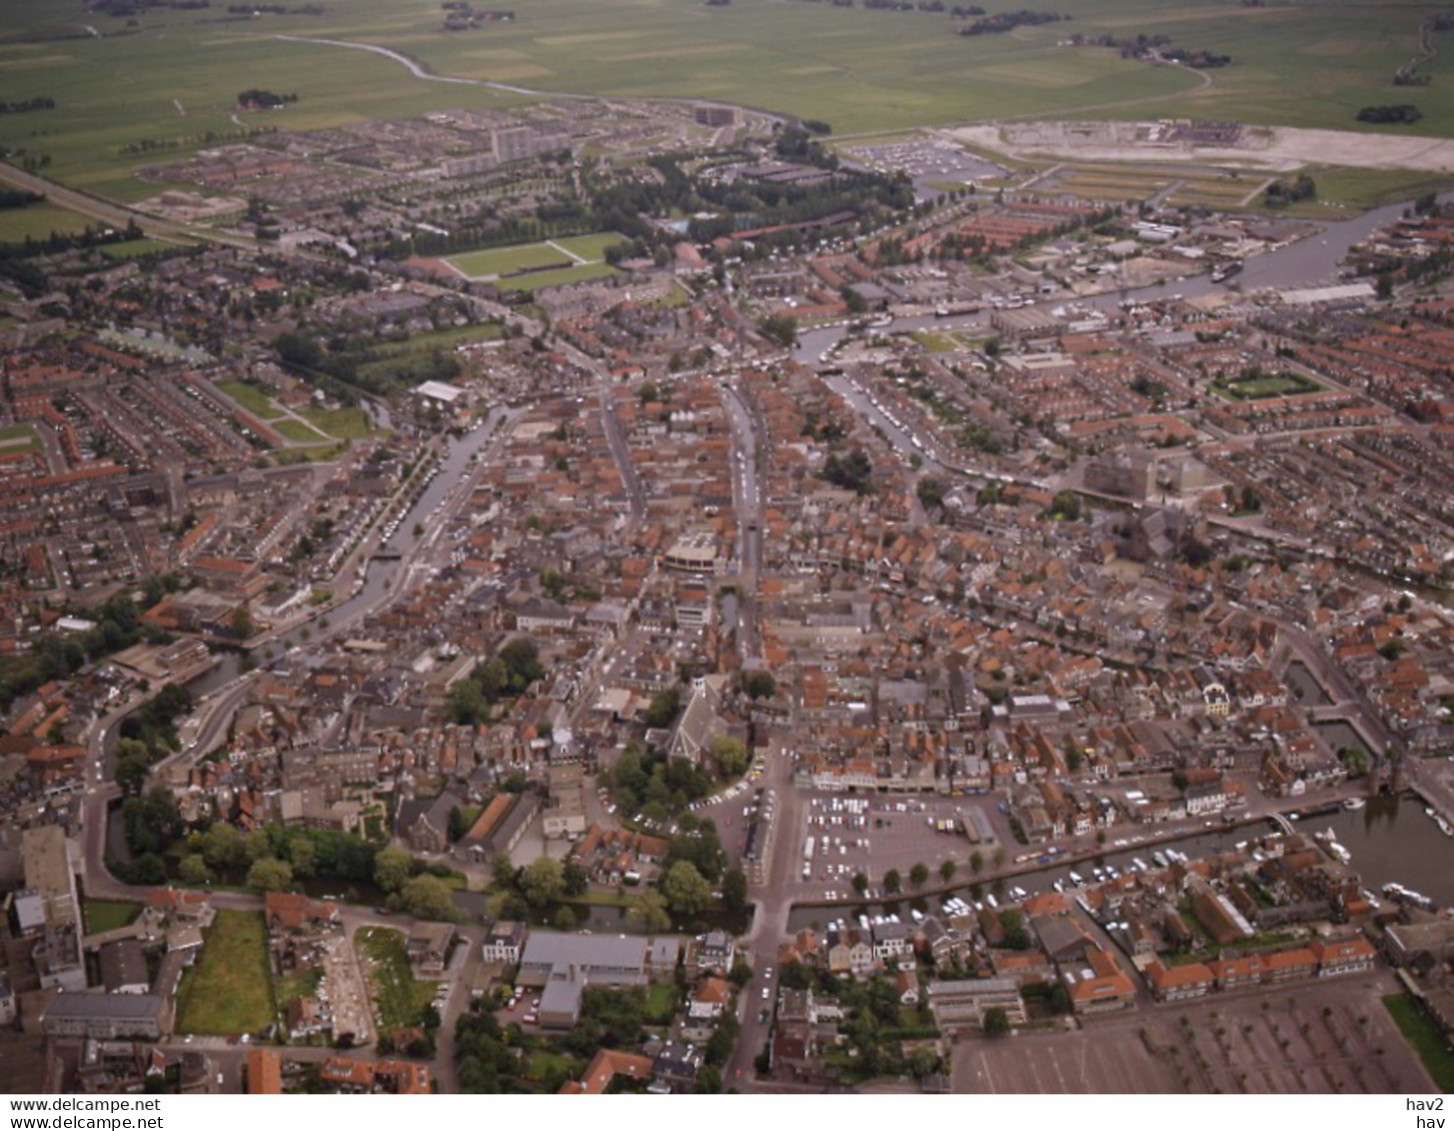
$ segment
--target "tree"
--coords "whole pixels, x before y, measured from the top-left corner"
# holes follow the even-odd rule
[[[294,872],[295,876],[305,877],[313,875],[316,870],[316,849],[313,841],[302,835],[291,840],[288,845],[288,856]]]
[[[867,875],[862,872],[856,872],[852,879],[852,885],[855,891],[859,896],[863,896],[866,892],[869,885],[869,881]]]
[[[259,827],[251,830],[245,834],[243,843],[246,860],[251,863],[266,856],[273,856],[271,841],[265,828]]]
[[[664,896],[657,890],[645,890],[632,897],[627,907],[627,922],[633,930],[646,934],[654,934],[671,929],[671,918]]]
[[[758,331],[770,341],[784,349],[792,349],[797,343],[798,323],[793,316],[786,314],[774,314],[763,318],[757,325]]]
[[[953,879],[957,869],[956,863],[952,860],[947,859],[941,863],[939,870],[939,874],[942,881],[947,884]]]
[[[136,854],[161,854],[182,834],[183,822],[171,792],[163,786],[155,786],[143,796],[128,798],[122,805],[122,815],[128,846]]]
[[[889,869],[884,876],[884,891],[892,895],[901,891],[902,881],[900,874],[897,869]]]
[[[200,853],[189,853],[181,858],[178,865],[178,877],[183,883],[192,884],[200,884],[205,883],[210,879],[211,875],[205,860]]]
[[[1184,769],[1178,768],[1172,772],[1171,781],[1174,787],[1181,793],[1185,793],[1189,785],[1189,779]]]
[[[680,707],[681,699],[680,692],[675,688],[671,688],[654,696],[649,705],[645,714],[645,719],[649,727],[664,729],[670,726],[675,719]]]
[[[722,734],[713,739],[710,747],[711,753],[717,764],[720,775],[729,779],[739,777],[746,771],[749,763],[748,747],[740,740],[730,735]]]
[[[1011,1032],[1011,1026],[1008,1014],[1004,1008],[998,1007],[993,1007],[986,1011],[983,1021],[983,1030],[987,1037],[995,1038],[1007,1035]]]
[[[573,897],[582,895],[587,891],[589,884],[589,876],[585,869],[579,864],[574,861],[569,861],[564,864],[563,875],[564,894]]]
[[[772,698],[776,692],[775,680],[769,672],[758,670],[744,675],[742,681],[743,691],[753,700]]]
[[[457,920],[458,913],[447,885],[439,877],[428,874],[422,874],[409,880],[400,891],[401,903],[406,912],[416,917],[447,921]]]
[[[513,886],[517,872],[515,865],[508,854],[501,852],[493,856],[490,864],[492,881],[496,888],[507,889]]]
[[[928,511],[943,506],[944,496],[944,486],[942,482],[934,477],[926,476],[919,481],[916,492],[920,502]]]
[[[268,856],[258,858],[252,863],[247,872],[246,883],[249,888],[259,892],[286,890],[291,884],[293,879],[292,866],[287,862]]]
[[[699,913],[711,904],[712,886],[691,862],[683,860],[670,865],[661,882],[661,891],[669,907],[677,913],[687,915]]]
[[[522,871],[519,881],[520,892],[532,906],[541,907],[559,900],[565,891],[564,868],[561,861],[550,857],[542,857],[535,860]]]
[[[399,892],[408,880],[412,872],[414,861],[411,855],[405,850],[397,846],[390,845],[377,853],[374,860],[374,879],[376,884],[386,892]]]
[[[909,875],[909,881],[914,888],[921,888],[929,878],[930,872],[927,866],[921,862],[917,862],[911,867]]]
[[[223,821],[217,821],[209,828],[203,837],[202,854],[208,866],[218,871],[227,872],[240,868],[247,859],[243,834],[235,827]]]
[[[982,871],[984,863],[983,853],[976,849],[971,855],[969,861],[970,869],[974,874],[978,874]]]
[[[747,905],[748,883],[745,874],[740,867],[732,867],[724,875],[721,883],[724,907],[732,911],[740,911]]]

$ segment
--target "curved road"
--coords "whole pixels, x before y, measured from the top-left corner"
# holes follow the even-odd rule
[[[413,76],[424,81],[475,86],[542,99],[565,99],[604,102],[612,98],[652,104],[689,106],[705,105],[744,109],[784,123],[796,121],[796,116],[707,98],[660,96],[615,96],[524,87],[494,80],[442,75],[430,71],[421,63],[402,52],[382,45],[319,37],[276,34],[274,38],[281,41],[333,46],[366,51],[381,55],[405,66]]]

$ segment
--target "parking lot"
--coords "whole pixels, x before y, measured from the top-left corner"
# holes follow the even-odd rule
[[[1025,1033],[1009,1040],[969,1039],[957,1045],[952,1056],[955,1093],[1237,1093],[1250,1094],[1398,1093],[1428,1091],[1430,1084],[1378,998],[1391,989],[1392,980],[1381,976],[1324,981],[1230,996],[1212,996],[1184,1006],[1165,1006],[1087,1020],[1080,1031]]]
[[[969,856],[979,850],[987,862],[999,842],[984,809],[991,806],[987,799],[964,797],[809,794],[801,843],[803,883],[812,885],[825,898],[848,898],[853,895],[852,878],[860,871],[869,878],[871,895],[882,894],[884,874],[897,869],[907,889],[909,869],[920,862],[930,869],[933,883],[940,883],[939,867],[946,859],[955,862],[955,878],[961,882],[970,878]],[[975,841],[964,832],[965,821],[974,824]]]

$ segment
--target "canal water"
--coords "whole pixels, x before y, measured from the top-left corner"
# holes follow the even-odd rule
[[[1338,811],[1293,822],[1300,831],[1309,834],[1331,829],[1337,842],[1351,853],[1351,866],[1359,873],[1364,887],[1376,893],[1387,883],[1396,882],[1430,897],[1438,906],[1454,908],[1454,843],[1424,811],[1423,802],[1413,794],[1372,799],[1362,809]],[[1137,857],[1154,868],[1152,852],[1171,848],[1194,859],[1234,848],[1238,844],[1278,831],[1270,820],[1232,828],[1217,828],[1206,833],[1165,842],[1110,850],[1088,861],[1047,867],[980,884],[970,884],[955,890],[959,895],[980,900],[987,891],[1000,900],[1011,887],[1019,887],[1032,894],[1050,889],[1056,880],[1069,884],[1072,870],[1091,882],[1091,866],[1113,866],[1124,871]],[[845,907],[794,907],[788,929],[822,928],[833,919],[857,916],[863,908]],[[901,912],[905,906],[923,910],[937,909],[940,900],[938,896],[927,899],[905,899],[889,907]]]

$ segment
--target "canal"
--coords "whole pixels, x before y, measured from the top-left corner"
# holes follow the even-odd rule
[[[1385,883],[1396,882],[1430,897],[1438,906],[1454,908],[1454,843],[1424,811],[1424,803],[1412,794],[1372,799],[1360,810],[1342,810],[1293,822],[1303,834],[1332,830],[1336,841],[1351,853],[1351,866],[1359,875],[1365,888],[1377,893]],[[1258,821],[1251,824],[1213,829],[1201,834],[1162,842],[1112,848],[1088,861],[1049,866],[955,889],[955,894],[976,900],[991,892],[1000,900],[1015,886],[1033,894],[1047,890],[1057,881],[1070,885],[1072,870],[1090,883],[1092,865],[1125,871],[1137,858],[1154,868],[1153,851],[1165,852],[1168,847],[1193,859],[1233,849],[1237,845],[1278,831],[1272,821]],[[796,906],[790,915],[789,930],[821,929],[834,919],[856,917],[866,907],[846,906]],[[908,898],[880,905],[901,913],[906,906],[925,911],[936,909],[942,900],[939,896]]]

